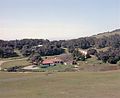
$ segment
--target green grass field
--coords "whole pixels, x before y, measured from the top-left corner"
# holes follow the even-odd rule
[[[46,72],[64,72],[72,69],[73,67],[73,65],[65,65],[59,64],[61,65],[52,66],[45,68],[44,68],[39,67],[41,68],[33,71]]]
[[[49,74],[45,73],[10,73],[0,72],[0,98],[119,98],[120,96],[120,72],[118,71],[114,72],[96,72],[98,73],[92,72],[76,72],[72,73],[68,72],[63,72]]]

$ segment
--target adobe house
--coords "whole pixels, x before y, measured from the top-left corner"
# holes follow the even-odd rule
[[[56,58],[52,58],[54,59],[44,59],[41,65],[41,67],[45,67],[54,66],[58,64],[63,64],[64,63],[63,60]]]

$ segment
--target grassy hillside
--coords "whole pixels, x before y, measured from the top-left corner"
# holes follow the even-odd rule
[[[120,29],[116,29],[116,30],[110,32],[106,32],[95,35],[93,36],[99,38],[106,36],[114,35],[115,34],[119,34],[120,36]]]
[[[0,75],[0,97],[3,98],[119,98],[120,96],[120,92],[119,94],[120,88],[120,72],[107,72],[93,73],[87,72],[71,73],[67,72],[63,73],[53,73],[49,74],[45,73],[5,73],[1,72]]]

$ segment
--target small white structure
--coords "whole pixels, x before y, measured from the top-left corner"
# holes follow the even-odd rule
[[[38,46],[34,46],[33,45],[32,50],[36,50],[34,49],[44,46],[42,45],[36,45]]]
[[[79,66],[78,65],[74,65],[74,68],[79,68]]]
[[[81,53],[85,55],[89,54],[87,52],[87,51],[80,50]]]
[[[36,47],[42,47],[44,45],[39,45]]]
[[[86,58],[88,54],[88,52],[80,49],[79,49],[80,53],[82,53]]]

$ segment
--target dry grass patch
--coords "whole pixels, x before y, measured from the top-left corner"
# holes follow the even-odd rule
[[[8,61],[4,62],[1,66],[2,69],[16,66],[26,66],[30,65],[30,62],[25,59],[17,59],[19,60],[15,59],[17,60]]]

